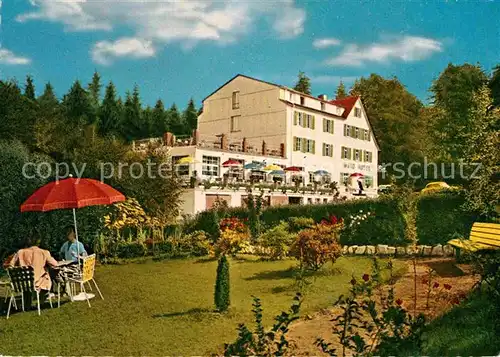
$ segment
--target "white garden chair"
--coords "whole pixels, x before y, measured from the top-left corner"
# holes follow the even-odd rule
[[[89,283],[93,282],[101,298],[101,299],[105,300],[94,278],[95,266],[96,262],[96,258],[95,253],[91,255],[83,258],[83,261],[81,270],[81,274],[78,276],[69,277],[69,281],[74,284],[78,284],[80,287],[80,291],[84,293],[89,307],[91,306],[84,284],[87,283],[92,291],[92,285]],[[74,293],[72,288],[70,283],[70,294],[72,300],[73,299]]]

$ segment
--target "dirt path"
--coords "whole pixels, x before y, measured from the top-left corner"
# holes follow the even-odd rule
[[[452,301],[467,293],[478,279],[473,274],[470,266],[456,264],[454,258],[429,258],[427,259],[419,259],[416,266],[417,284],[417,303],[416,310],[417,314],[421,312],[431,319],[442,314],[452,307]],[[291,327],[289,337],[295,346],[294,355],[307,356],[321,356],[319,349],[313,345],[318,337],[324,338],[328,341],[335,342],[339,339],[331,333],[331,320],[335,315],[335,309],[319,311],[314,315],[299,321]],[[408,272],[396,282],[395,291],[395,297],[403,300],[403,305],[410,313],[414,313],[414,273],[412,261],[408,261]],[[433,283],[438,283],[439,287],[432,290],[429,301],[429,308],[426,307],[427,293],[427,285],[423,284],[422,280],[427,278],[429,268],[433,269],[436,273],[432,280]],[[444,288],[445,283],[452,287],[448,290]]]

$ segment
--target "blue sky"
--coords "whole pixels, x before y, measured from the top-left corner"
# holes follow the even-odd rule
[[[33,74],[38,94],[48,80],[55,86],[57,95],[61,97],[76,78],[87,84],[96,69],[101,75],[104,83],[113,80],[121,95],[138,83],[144,104],[153,104],[158,97],[168,105],[175,101],[182,108],[192,96],[199,105],[203,98],[238,72],[292,87],[299,69],[312,78],[313,94],[333,94],[341,78],[349,86],[355,78],[375,73],[385,76],[397,76],[410,91],[424,101],[428,99],[428,87],[448,63],[480,63],[487,71],[500,62],[500,2],[426,2],[381,1],[207,0],[141,1],[107,0],[6,0],[0,1],[1,24],[0,79],[14,78],[23,83],[26,74]]]

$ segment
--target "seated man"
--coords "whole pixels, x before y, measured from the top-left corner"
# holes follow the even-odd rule
[[[51,255],[49,251],[40,248],[36,245],[39,243],[38,239],[34,240],[28,238],[23,243],[23,248],[18,251],[12,258],[9,263],[9,267],[19,266],[24,267],[28,266],[33,268],[34,272],[35,288],[44,294],[50,291],[52,283],[48,271],[46,270],[46,266],[57,267],[58,263]],[[31,298],[30,294],[25,294],[25,301],[29,307],[31,305]]]
[[[70,261],[77,262],[79,256],[84,257],[88,255],[82,243],[76,240],[75,230],[72,225],[66,228],[67,237],[68,241],[63,244],[60,251],[61,258],[65,260]]]

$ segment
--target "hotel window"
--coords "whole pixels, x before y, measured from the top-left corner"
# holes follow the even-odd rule
[[[341,173],[340,176],[340,180],[341,184],[346,185],[347,185],[350,175],[349,173]]]
[[[361,115],[361,109],[356,107],[354,109],[354,115],[355,117],[359,117],[360,119]]]
[[[301,151],[301,138],[295,137],[294,138],[294,151]]]
[[[333,134],[334,132],[334,121],[329,119],[323,118],[323,132],[327,132]]]
[[[360,151],[362,150],[354,149],[354,160],[357,161],[361,161],[361,156]]]
[[[368,141],[369,139],[369,131],[367,130],[363,130],[364,134],[364,140]]]
[[[230,127],[231,132],[233,132],[240,131],[240,115],[236,115],[238,116],[232,116],[231,119],[231,124],[230,122],[231,128]]]
[[[341,158],[350,160],[351,158],[351,149],[346,147],[342,147],[341,150]]]
[[[315,152],[315,142],[314,140],[306,139],[306,143],[305,152],[314,154]]]
[[[219,176],[219,173],[220,157],[204,156],[202,158],[202,175],[209,176]]]
[[[289,101],[292,102],[293,102],[293,93],[290,92],[289,95]]]
[[[329,144],[323,143],[323,156],[326,156],[333,157],[333,145]]]
[[[321,102],[321,110],[324,111],[325,111],[325,103],[323,102]]]
[[[239,91],[234,91],[232,94],[232,108],[234,109],[238,109],[239,107]]]
[[[180,176],[188,176],[189,174],[189,165],[178,165],[177,167],[176,165],[176,170],[175,170],[177,175]]]
[[[300,99],[300,105],[304,106],[305,104],[305,98],[301,96]]]
[[[351,128],[350,126],[345,124],[344,127],[344,136],[348,136],[347,137],[351,136]]]
[[[359,130],[360,129],[356,127],[355,129],[355,133],[354,137],[356,138],[360,138]]]
[[[364,161],[367,162],[371,162],[371,152],[365,151],[364,152]]]

